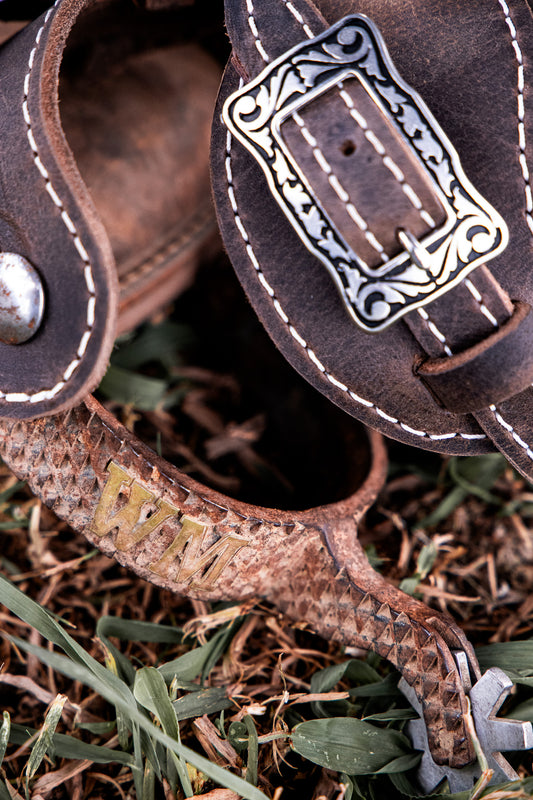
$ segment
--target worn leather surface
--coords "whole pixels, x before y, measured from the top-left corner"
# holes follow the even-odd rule
[[[486,363],[474,374],[477,395],[487,406],[479,411],[476,399],[446,410],[415,369],[422,360],[460,355],[492,336],[513,315],[513,302],[530,303],[533,292],[530,264],[533,221],[528,165],[531,118],[529,53],[533,51],[531,11],[525,0],[474,0],[468,3],[445,0],[403,4],[386,0],[333,0],[257,3],[227,0],[227,21],[235,55],[225,74],[218,110],[240,81],[255,77],[269,61],[349,13],[366,13],[380,28],[399,73],[424,99],[459,153],[466,174],[483,196],[503,215],[511,234],[508,249],[488,266],[479,267],[460,285],[419,312],[412,312],[385,332],[372,336],[358,329],[349,318],[324,267],[306,250],[270,195],[263,174],[253,159],[226,131],[216,113],[212,149],[213,170],[219,219],[225,242],[242,284],[272,337],[291,363],[314,385],[345,410],[392,437],[442,453],[477,454],[499,447],[526,476],[532,474],[533,415],[527,409],[531,389],[515,394],[531,382],[530,339],[526,329],[500,346],[500,356],[491,360],[488,345]],[[382,213],[398,212],[383,190]],[[446,396],[454,395],[452,370]],[[398,219],[388,218],[394,228]]]
[[[364,435],[357,456],[367,461],[367,476],[359,489],[339,503],[302,512],[283,512],[236,502],[197,483],[160,458],[127,431],[92,398],[69,412],[32,421],[4,420],[0,425],[0,453],[19,476],[28,479],[33,490],[64,519],[107,553],[157,585],[204,599],[232,599],[267,598],[295,620],[305,619],[314,630],[337,641],[374,650],[397,666],[421,698],[435,758],[459,766],[472,760],[474,754],[464,724],[467,703],[451,650],[466,650],[474,676],[479,675],[476,660],[462,631],[450,620],[397,591],[371,570],[356,537],[358,519],[376,495],[385,475],[385,458],[379,436],[371,434],[371,449]],[[81,154],[84,146],[84,130],[69,129]],[[231,149],[223,150],[225,173],[231,184]],[[98,162],[87,159],[85,180],[98,174]],[[105,193],[93,189],[95,203],[106,203]],[[274,240],[278,230],[270,229]],[[280,250],[278,255],[293,258]],[[115,233],[120,242],[120,226]]]
[[[294,620],[305,620],[312,630],[335,641],[375,651],[398,667],[422,701],[435,757],[459,766],[472,760],[474,754],[464,726],[466,699],[451,650],[465,650],[474,676],[480,675],[476,659],[464,634],[453,621],[400,592],[372,570],[357,538],[357,525],[363,513],[374,500],[386,475],[386,455],[379,434],[370,434],[370,447],[361,427],[360,443],[350,455],[366,467],[366,475],[354,492],[338,502],[305,511],[283,511],[241,503],[201,485],[156,455],[91,398],[73,411],[32,422],[4,420],[0,425],[0,455],[56,513],[103,551],[158,586],[205,600],[266,598]]]
[[[198,257],[215,242],[215,227],[209,192],[207,153],[210,120],[220,69],[196,46],[188,44],[180,24],[182,12],[141,12],[129,0],[101,4],[90,14],[91,0],[61,0],[0,48],[0,78],[2,113],[0,128],[0,241],[3,250],[22,254],[36,267],[44,283],[46,298],[44,323],[29,342],[16,346],[0,344],[0,414],[12,417],[36,417],[78,403],[101,380],[116,335],[119,304],[122,315],[119,331],[146,318],[190,282]],[[96,36],[95,22],[103,23],[106,34]],[[119,294],[117,271],[123,285]]]
[[[526,389],[531,382],[531,373],[533,369],[533,318],[530,305],[518,303],[510,318],[480,342],[468,349],[455,355],[427,359],[416,366],[416,371],[440,404],[448,410],[465,413],[479,411],[495,403],[506,400]],[[507,370],[510,376],[508,380],[501,380]]]

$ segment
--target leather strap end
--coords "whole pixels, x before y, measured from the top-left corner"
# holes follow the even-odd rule
[[[439,403],[452,413],[473,413],[501,402],[521,392],[533,383],[533,349],[531,343],[533,336],[533,316],[529,303],[515,302],[514,312],[509,321],[484,340],[464,351],[450,357],[428,359],[415,367],[415,372],[428,388]]]

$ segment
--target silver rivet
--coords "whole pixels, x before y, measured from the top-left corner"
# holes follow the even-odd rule
[[[6,344],[20,344],[30,339],[37,331],[41,324],[44,312],[44,292],[42,282],[35,268],[23,257],[17,254],[9,253],[0,253],[0,341]]]

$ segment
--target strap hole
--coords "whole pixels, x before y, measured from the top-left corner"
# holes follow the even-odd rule
[[[356,150],[356,144],[351,140],[346,140],[343,144],[340,149],[344,156],[348,157],[354,154]]]

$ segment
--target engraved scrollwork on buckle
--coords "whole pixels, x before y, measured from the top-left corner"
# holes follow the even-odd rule
[[[353,320],[367,332],[380,332],[411,310],[427,304],[459,283],[470,271],[504,251],[508,241],[507,225],[498,213],[483,199],[464,175],[457,153],[419,95],[398,76],[380,34],[372,22],[362,15],[348,16],[316,38],[300,44],[269,65],[259,76],[229,97],[224,106],[223,119],[230,131],[253,155],[265,173],[272,194],[307,248],[327,267]],[[336,189],[350,217],[349,224],[358,227],[377,252],[378,258],[370,261],[352,241],[347,227],[340,224],[326,202],[321,201],[308,171],[289,146],[289,124],[298,126],[312,148],[314,139],[301,116],[316,108],[332,89],[346,96],[345,87],[350,80],[388,127],[392,137],[399,139],[439,203],[441,221],[436,223],[429,213],[425,217],[431,224],[420,238],[394,218],[389,221],[396,238],[397,251],[387,255],[338,180]],[[354,106],[353,125],[357,127],[358,113]],[[346,141],[346,152],[352,152],[353,143]]]

